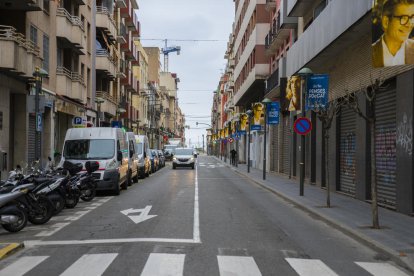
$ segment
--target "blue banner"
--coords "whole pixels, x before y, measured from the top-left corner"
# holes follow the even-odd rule
[[[280,103],[278,102],[272,102],[268,104],[267,105],[267,110],[266,108],[267,116],[267,122],[270,126],[271,125],[279,124],[279,119]]]
[[[308,78],[307,84],[306,103],[306,111],[311,110],[318,110],[325,109],[327,105],[328,101],[329,91],[329,74],[321,74],[319,75],[313,75]]]

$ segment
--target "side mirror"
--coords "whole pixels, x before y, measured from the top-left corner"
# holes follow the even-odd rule
[[[117,153],[117,161],[122,161],[123,157],[122,153],[123,152],[119,151]]]
[[[194,156],[194,158],[197,158],[197,153],[195,153]]]

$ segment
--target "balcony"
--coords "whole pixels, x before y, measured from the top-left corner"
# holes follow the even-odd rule
[[[127,7],[126,0],[115,0],[116,7],[119,8],[123,8]]]
[[[276,0],[266,0],[266,8],[264,8],[268,11],[270,11],[276,8]]]
[[[126,0],[127,4],[125,8],[120,8],[120,13],[121,17],[125,19],[125,23],[128,30],[133,32],[133,36],[139,36],[139,28],[140,28],[138,19],[136,14],[133,9],[138,9],[138,4],[137,6],[136,0]]]
[[[138,61],[136,46],[134,42],[132,37],[128,34],[126,36],[126,43],[122,44],[121,45],[121,51],[125,52],[125,57],[126,59],[135,63]]]
[[[105,112],[114,116],[116,115],[117,108],[118,106],[118,102],[116,98],[109,94],[109,92],[103,91],[96,91],[96,97],[99,97],[105,100],[100,106],[101,112]]]
[[[16,32],[16,29],[11,26],[0,25],[0,71],[4,72],[12,77],[26,79],[33,78],[33,72],[35,71],[35,67],[41,67],[42,61],[40,57],[39,48],[30,41],[26,39],[24,35]]]
[[[83,76],[76,72],[72,72],[64,67],[58,67],[56,71],[56,87],[57,91],[63,95],[81,102],[85,104],[87,95],[86,85],[84,81]]]
[[[127,35],[127,31],[126,26],[122,23],[121,22],[120,27],[118,31],[117,40],[116,38],[117,43],[121,44],[125,44],[127,42],[126,40],[128,33]]]
[[[272,89],[276,88],[279,84],[279,71],[277,68],[266,81],[266,83],[265,94],[269,93]]]
[[[41,11],[42,9],[40,4],[40,0],[11,0],[13,1],[7,0],[0,0],[0,10],[6,10],[27,11],[27,12],[34,11]]]
[[[97,9],[96,16],[96,27],[103,30],[111,41],[113,42],[116,40],[117,36],[117,32],[116,25],[114,20],[109,12],[108,8],[107,8],[103,6],[99,6],[95,9]]]
[[[123,85],[126,91],[136,94],[140,93],[139,92],[139,82],[130,70],[126,73],[126,77],[121,79],[121,85]]]
[[[288,16],[291,16],[300,17],[304,15],[309,12],[309,11],[313,6],[315,2],[314,0],[287,0],[287,12]]]
[[[117,67],[116,62],[113,57],[111,57],[107,50],[103,49],[98,49],[96,52],[96,70],[98,70],[102,71],[106,74],[109,79],[114,79],[116,76],[117,71]]]
[[[312,23],[303,33],[287,52],[287,69],[286,73],[288,76],[292,75],[313,59],[323,51],[326,59],[335,59],[340,50],[355,44],[361,36],[361,33],[365,34],[371,28],[365,15],[372,9],[372,1],[368,0],[349,0],[345,1],[331,1]],[[339,47],[329,47],[333,43],[337,44]],[[335,24],[331,24],[334,17],[335,19]],[[328,51],[324,49],[327,47],[331,49]],[[352,30],[348,30],[352,25]]]
[[[57,26],[56,30],[58,39],[59,39],[63,48],[72,48],[76,52],[80,54],[85,54],[84,51],[86,44],[86,39],[83,22],[82,22],[80,17],[70,15],[68,11],[62,8],[58,8],[57,13],[56,22]]]

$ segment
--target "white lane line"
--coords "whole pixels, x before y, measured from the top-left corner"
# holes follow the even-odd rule
[[[62,223],[57,223],[50,226],[50,227],[54,229],[47,231],[42,231],[34,236],[38,237],[43,237],[50,236],[59,231],[66,226],[70,224],[69,222],[60,222]]]
[[[126,238],[124,239],[106,239],[84,240],[68,240],[54,241],[32,240],[28,240],[24,241],[25,247],[39,246],[58,245],[74,245],[95,244],[103,244],[126,243],[130,243],[149,242],[172,243],[187,243],[191,244],[200,243],[200,242],[193,239],[180,239],[158,238]]]
[[[2,270],[0,271],[0,275],[5,276],[19,276],[23,275],[35,267],[49,257],[47,256],[28,256],[20,258],[18,260],[13,263]]]
[[[173,254],[155,253],[151,253],[149,257],[141,274],[141,276],[183,276],[184,263],[185,259],[185,254]]]
[[[311,259],[289,258],[285,258],[286,260],[295,271],[301,276],[312,276],[316,275],[321,276],[336,276],[338,275],[320,260],[315,259]]]
[[[220,276],[248,275],[251,276],[260,276],[262,275],[253,257],[245,256],[217,256],[219,268]]]
[[[193,240],[198,243],[202,242],[201,241],[200,238],[199,219],[199,211],[198,184],[198,166],[196,166],[195,171],[195,186],[194,205],[194,216],[193,235]]]
[[[367,271],[371,274],[377,276],[386,276],[390,275],[397,276],[407,276],[409,275],[400,270],[390,264],[386,263],[363,262],[354,262],[358,265]]]
[[[74,275],[79,276],[83,276],[83,275],[87,276],[102,275],[103,273],[116,257],[119,254],[113,253],[107,253],[103,254],[85,254],[80,258],[61,274],[61,276],[72,276]]]

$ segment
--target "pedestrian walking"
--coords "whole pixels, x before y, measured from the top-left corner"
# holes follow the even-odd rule
[[[237,151],[234,149],[233,149],[230,151],[231,155],[231,165],[236,165],[236,159]]]

